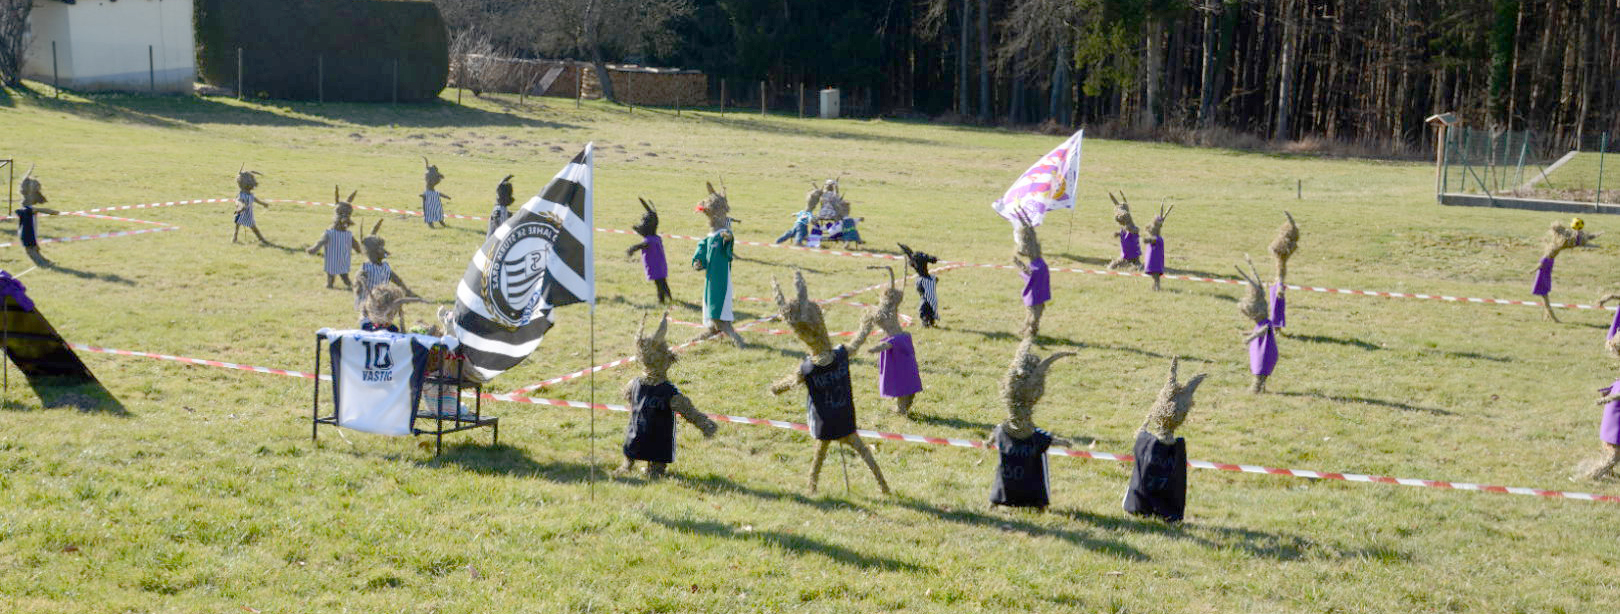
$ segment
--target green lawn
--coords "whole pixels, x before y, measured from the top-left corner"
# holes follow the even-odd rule
[[[1601,182],[1605,195],[1605,202],[1616,202],[1613,194],[1620,193],[1620,154],[1613,151],[1605,155],[1594,152],[1581,152],[1547,176],[1542,185],[1557,190],[1585,192],[1585,199],[1590,200],[1600,185],[1599,178],[1601,173]]]
[[[891,441],[873,444],[896,496],[883,498],[852,456],[846,492],[840,451],[829,458],[821,495],[804,494],[813,442],[800,432],[725,423],[712,441],[684,428],[672,479],[612,478],[625,415],[597,414],[577,409],[486,403],[503,421],[501,447],[474,431],[437,457],[413,441],[329,430],[310,442],[308,380],[87,353],[83,358],[123,403],[122,411],[41,410],[32,392],[12,386],[0,433],[0,610],[23,612],[1009,611],[1172,612],[1607,611],[1617,598],[1611,504],[1194,470],[1187,521],[1173,526],[1126,516],[1118,506],[1129,467],[1099,460],[1051,459],[1054,504],[1045,514],[987,509],[992,454]],[[558,99],[474,99],[401,107],[113,96],[51,100],[13,92],[0,98],[0,155],[37,168],[53,206],[63,211],[232,195],[239,165],[262,171],[261,198],[329,200],[333,184],[360,191],[356,205],[417,209],[423,154],[445,172],[450,213],[485,216],[502,175],[532,195],[587,141],[597,142],[597,225],[627,230],[639,217],[638,195],[661,205],[664,233],[701,235],[703,182],[728,186],[741,240],[770,241],[788,225],[811,181],[841,175],[872,250],[894,253],[896,240],[960,263],[1009,263],[1012,233],[986,206],[1058,137],[903,122],[644,112]],[[1563,325],[1540,321],[1539,308],[1294,292],[1272,394],[1250,395],[1237,286],[1167,280],[1158,294],[1144,278],[1057,273],[1042,330],[1045,349],[1080,352],[1054,367],[1037,421],[1093,450],[1125,454],[1173,356],[1183,356],[1183,374],[1210,372],[1184,434],[1194,459],[1618,494],[1615,482],[1570,484],[1573,464],[1597,452],[1595,388],[1614,380],[1615,364],[1600,353],[1608,312],[1566,310]],[[1125,190],[1144,223],[1162,200],[1177,206],[1164,228],[1173,271],[1228,278],[1247,252],[1271,275],[1267,245],[1288,209],[1304,231],[1289,281],[1310,286],[1526,299],[1549,214],[1434,205],[1430,164],[1298,157],[1093,139],[1086,143],[1078,212],[1053,214],[1040,233],[1051,264],[1096,269],[1118,250],[1105,190]],[[178,225],[179,231],[44,246],[57,267],[34,269],[18,247],[0,249],[0,267],[17,273],[61,333],[79,343],[308,371],[314,329],[353,325],[352,296],[325,288],[320,259],[293,251],[318,239],[331,210],[283,202],[257,214],[261,230],[280,247],[229,244],[231,204],[200,204],[110,213]],[[925,386],[909,419],[893,415],[877,395],[875,360],[854,363],[863,428],[980,440],[1005,416],[997,391],[1022,315],[1016,271],[968,267],[940,274],[944,329],[914,330]],[[792,336],[749,335],[749,350],[708,342],[685,352],[672,377],[704,412],[803,421],[803,395],[769,396],[764,386],[796,364],[804,350]],[[483,235],[483,221],[430,230],[417,218],[358,211],[367,226],[382,216],[395,270],[419,293],[444,306]],[[653,307],[654,288],[622,253],[632,237],[598,232],[596,363],[630,354],[635,323]],[[830,296],[883,280],[868,259],[739,246],[737,294],[760,298],[801,267],[815,295]],[[502,392],[590,365],[588,309],[566,307],[538,354],[491,386]],[[1588,303],[1615,287],[1613,241],[1560,257],[1553,300]],[[45,236],[74,236],[148,227],[78,216],[44,219]],[[684,267],[694,243],[668,239],[676,296],[698,301],[702,277]],[[598,373],[595,400],[612,403],[634,366]],[[853,330],[860,311],[836,303],[825,308],[831,330]],[[533,393],[548,398],[591,399],[583,378]],[[769,303],[738,302],[739,320],[769,315]],[[672,327],[672,340],[688,340],[697,329]],[[1620,236],[1600,217],[1587,228]],[[690,302],[675,317],[701,319]]]

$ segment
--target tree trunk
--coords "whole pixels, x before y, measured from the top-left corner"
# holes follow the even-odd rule
[[[1498,125],[1507,126],[1510,120],[1508,116],[1510,88],[1519,7],[1517,0],[1495,0],[1493,24],[1491,34],[1491,67],[1489,89],[1489,106],[1493,121]]]
[[[598,78],[604,98],[613,102],[617,102],[610,75],[607,70],[599,42],[600,16],[601,9],[599,0],[589,0],[586,5],[585,14],[585,33],[586,43],[591,54],[593,67]]]
[[[988,122],[992,117],[991,82],[989,55],[990,53],[988,5],[991,0],[978,0],[979,11],[978,32],[980,101],[979,102],[978,116],[981,121]]]
[[[1285,2],[1282,10],[1284,25],[1280,55],[1279,86],[1277,91],[1276,114],[1274,138],[1284,140],[1290,139],[1290,113],[1293,102],[1295,74],[1297,69],[1294,57],[1298,33],[1298,20],[1291,2]]]
[[[1203,29],[1200,103],[1198,114],[1198,127],[1209,128],[1213,120],[1215,90],[1214,86],[1216,65],[1215,57],[1217,30],[1216,25],[1221,6],[1221,0],[1208,0],[1203,7]]]
[[[972,48],[969,42],[970,23],[973,21],[970,0],[961,0],[960,29],[960,44],[958,56],[958,75],[957,102],[959,115],[968,116],[974,115],[971,106],[969,68],[969,56]]]
[[[1145,22],[1145,55],[1141,72],[1144,82],[1142,103],[1140,109],[1138,124],[1142,129],[1153,129],[1158,127],[1157,109],[1162,79],[1162,58],[1163,54],[1162,43],[1164,24],[1162,19],[1156,16],[1150,15]]]

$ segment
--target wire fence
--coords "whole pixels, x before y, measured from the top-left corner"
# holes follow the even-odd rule
[[[1568,201],[1595,204],[1616,202],[1616,188],[1620,188],[1620,169],[1615,168],[1620,159],[1608,160],[1617,147],[1608,132],[1585,135],[1571,143],[1567,138],[1559,141],[1531,131],[1485,130],[1466,127],[1452,127],[1446,131],[1439,188],[1442,193]]]

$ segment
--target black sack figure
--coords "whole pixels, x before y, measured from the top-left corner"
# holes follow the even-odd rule
[[[939,262],[936,257],[920,251],[914,251],[908,246],[904,244],[898,244],[905,254],[909,265],[918,275],[916,288],[920,298],[918,311],[919,318],[925,327],[929,328],[936,327],[939,319],[939,302],[937,294],[937,278],[930,274],[928,265]]]
[[[1044,395],[1046,378],[1052,364],[1058,360],[1075,354],[1067,351],[1056,352],[1043,359],[1035,354],[1033,336],[1026,336],[1021,342],[1007,371],[1000,383],[1002,397],[1008,412],[1008,418],[996,426],[987,444],[997,449],[999,460],[990,496],[990,504],[1011,507],[1030,507],[1044,510],[1050,503],[1049,473],[1046,456],[1049,447],[1072,447],[1072,443],[1036,426],[1033,419],[1034,408]]]
[[[1174,431],[1185,419],[1193,404],[1193,394],[1207,375],[1202,373],[1196,375],[1183,385],[1177,382],[1178,361],[1173,358],[1168,379],[1137,436],[1133,449],[1135,461],[1123,503],[1124,510],[1131,514],[1158,517],[1168,522],[1179,522],[1184,515],[1187,481],[1187,456],[1185,439],[1174,436]]]

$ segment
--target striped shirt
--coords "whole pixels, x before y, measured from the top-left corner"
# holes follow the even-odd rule
[[[495,230],[511,216],[511,212],[505,207],[496,204],[489,217],[489,224],[486,236],[493,234]]]
[[[357,303],[374,288],[387,284],[392,278],[391,266],[387,262],[373,263],[369,261],[361,264],[360,271],[360,277],[358,281]]]
[[[255,226],[254,209],[255,198],[253,194],[249,192],[240,192],[237,197],[237,201],[239,204],[239,210],[235,216],[235,224],[242,226]]]
[[[347,275],[351,267],[352,232],[344,230],[328,229],[325,233],[323,240],[325,244],[324,251],[325,273],[329,275]]]
[[[444,222],[444,212],[441,198],[441,194],[434,190],[430,189],[422,193],[423,211],[423,215],[425,222],[429,224]]]

